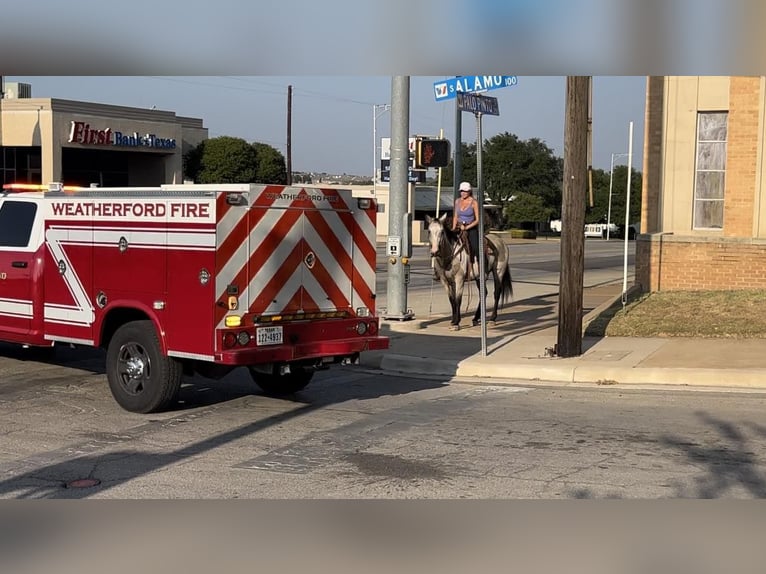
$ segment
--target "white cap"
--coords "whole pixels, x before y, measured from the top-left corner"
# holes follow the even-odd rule
[[[459,184],[459,191],[465,191],[470,192],[472,191],[472,187],[470,183],[466,181],[463,182]]]

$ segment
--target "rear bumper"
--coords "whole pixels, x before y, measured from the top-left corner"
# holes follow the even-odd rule
[[[216,357],[216,362],[227,365],[242,366],[266,363],[291,362],[322,358],[340,358],[349,357],[361,352],[373,350],[384,350],[389,348],[389,338],[380,336],[370,336],[331,340],[246,348],[238,348],[226,351]]]

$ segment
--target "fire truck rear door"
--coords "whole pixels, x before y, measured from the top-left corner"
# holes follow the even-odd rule
[[[251,208],[250,261],[250,281],[248,287],[248,304],[250,312],[257,314],[288,314],[324,311],[347,310],[351,309],[353,265],[353,216],[348,208],[320,200],[311,201],[306,191],[301,191],[297,198],[289,203],[275,202],[267,206],[256,204]]]

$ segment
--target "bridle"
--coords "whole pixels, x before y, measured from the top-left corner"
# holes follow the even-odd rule
[[[460,243],[457,238],[452,243],[449,238],[447,228],[440,222],[441,230],[438,247],[436,253],[431,253],[431,257],[437,257],[442,260],[442,265],[445,269],[450,266],[454,258],[459,254],[461,249],[465,249],[465,246]]]

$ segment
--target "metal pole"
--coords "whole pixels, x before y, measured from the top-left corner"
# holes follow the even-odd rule
[[[436,211],[435,215],[438,219],[440,212],[440,204],[441,188],[442,168],[439,166],[437,174],[437,190],[436,207]],[[443,127],[440,131],[439,139],[443,139]],[[433,257],[432,262],[433,264]]]
[[[484,209],[483,207],[484,199],[482,169],[482,150],[483,146],[482,133],[482,113],[476,113],[477,127],[477,198],[479,209],[478,233],[479,235],[477,259],[479,268],[479,283],[480,311],[482,352],[482,356],[486,358],[487,352],[486,300],[485,294],[486,286],[483,243],[484,233]]]
[[[292,185],[292,146],[291,142],[292,122],[292,85],[288,85],[287,114],[287,141],[286,152],[287,150],[286,166],[287,176],[286,181],[287,185]]]
[[[614,160],[615,154],[613,153],[611,154],[610,175],[609,191],[608,206],[608,210],[607,229],[606,240],[608,241],[610,237],[611,214],[612,196],[613,174],[614,164]]]
[[[459,197],[459,184],[462,178],[462,156],[461,152],[462,128],[462,111],[458,105],[457,98],[455,98],[455,134],[454,147],[453,180],[453,205]]]
[[[409,256],[409,248],[408,241],[411,230],[405,229],[405,219],[407,214],[408,192],[409,136],[409,101],[410,81],[409,76],[393,76],[392,81],[391,120],[391,144],[389,202],[389,227],[388,250],[386,262],[388,269],[386,319],[406,319],[412,317],[412,313],[407,313],[407,295],[405,281],[405,272],[402,256]]]
[[[624,269],[623,280],[622,303],[624,308],[627,301],[627,278],[628,256],[629,221],[630,207],[630,203],[632,160],[633,134],[633,122],[629,122],[629,139],[628,162],[627,188],[626,193],[625,237],[624,238]]]

